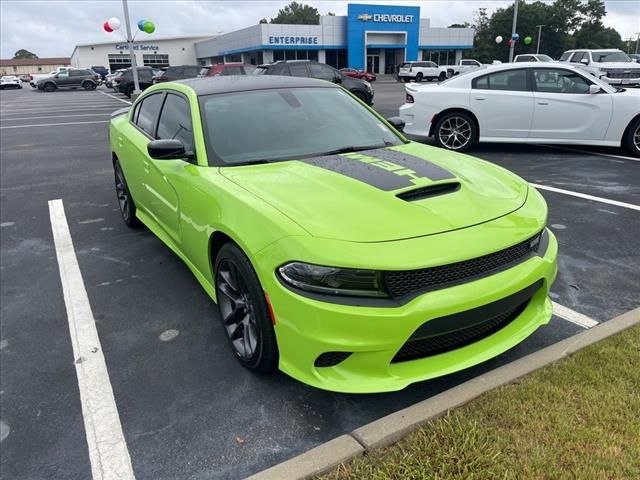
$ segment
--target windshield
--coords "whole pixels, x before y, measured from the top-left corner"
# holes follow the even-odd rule
[[[543,54],[540,54],[536,56],[540,62],[553,62],[553,60],[552,58],[548,56]]]
[[[382,147],[401,144],[402,140],[379,119],[341,88],[290,88],[203,96],[200,100],[208,154],[215,165],[234,165],[275,160],[295,159],[332,153],[342,150]]]
[[[598,63],[603,62],[631,62],[631,59],[624,52],[618,51],[610,51],[608,52],[592,52],[593,61]]]

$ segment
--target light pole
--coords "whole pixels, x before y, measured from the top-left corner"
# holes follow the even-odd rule
[[[514,36],[516,32],[517,17],[518,7],[518,0],[515,0],[514,5],[514,10],[512,27],[511,38],[513,39]],[[512,41],[510,45],[509,56],[509,63],[513,62],[514,53],[515,41]]]
[[[635,54],[638,54],[639,50],[640,40],[640,32],[637,32],[637,38],[636,43]]]
[[[541,41],[541,29],[546,25],[537,25],[538,31],[537,45],[536,50],[536,54],[539,54],[539,50]]]
[[[133,49],[133,41],[130,24],[129,16],[128,1],[126,0],[122,0],[124,14],[127,39],[128,46],[134,84],[134,90],[133,95],[139,95],[141,92],[139,86],[139,82],[137,69],[137,65],[135,53]]]

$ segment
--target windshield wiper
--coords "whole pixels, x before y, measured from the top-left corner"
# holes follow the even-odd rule
[[[393,142],[386,142],[383,144],[368,145],[352,146],[348,146],[318,154],[318,156],[333,155],[356,152],[360,151],[378,149],[393,145]]]

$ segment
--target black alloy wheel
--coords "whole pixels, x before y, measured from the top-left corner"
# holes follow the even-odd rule
[[[87,81],[83,83],[82,86],[85,90],[95,90],[96,87],[94,83],[92,82]]]
[[[262,373],[267,373],[276,370],[278,363],[278,350],[274,331],[265,296],[253,267],[242,251],[234,243],[226,243],[220,249],[215,262],[215,283],[217,304],[224,329],[230,344],[240,363],[247,368]]]
[[[631,155],[636,157],[640,157],[640,118],[638,118],[627,127],[625,135],[622,143],[627,153]]]
[[[56,88],[54,84],[52,83],[47,83],[43,88],[45,92],[53,92]]]
[[[123,171],[118,160],[114,164],[114,169],[115,187],[120,211],[124,222],[128,227],[133,228],[139,227],[142,224],[136,216],[136,208],[128,188]]]

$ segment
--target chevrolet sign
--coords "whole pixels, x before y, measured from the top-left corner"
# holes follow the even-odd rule
[[[371,21],[378,23],[412,23],[413,21],[414,15],[403,15],[381,14],[374,14],[372,15],[364,13],[357,16],[357,19],[363,22]]]

